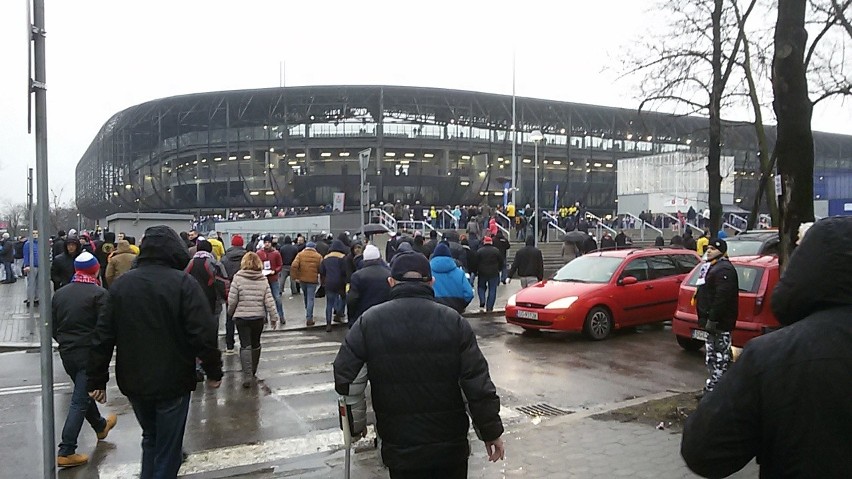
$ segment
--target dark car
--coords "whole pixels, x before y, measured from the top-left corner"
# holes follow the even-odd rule
[[[727,253],[729,257],[742,256],[777,255],[779,246],[779,237],[778,230],[773,229],[771,230],[749,230],[732,237],[728,237],[726,240],[728,247]]]

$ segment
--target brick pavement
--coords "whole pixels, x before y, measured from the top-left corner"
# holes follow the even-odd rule
[[[30,310],[23,302],[26,297],[26,279],[22,278],[13,284],[0,284],[0,348],[25,348],[38,347],[39,340],[38,321],[39,316],[36,308]]]

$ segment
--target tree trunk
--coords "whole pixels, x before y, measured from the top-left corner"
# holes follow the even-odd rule
[[[714,0],[714,9],[712,15],[712,31],[713,41],[712,64],[713,73],[711,93],[709,108],[709,147],[707,169],[709,182],[708,189],[708,200],[710,211],[711,234],[715,235],[722,225],[721,182],[720,166],[721,148],[721,101],[722,91],[724,87],[722,77],[722,57],[721,20],[723,5],[723,0]]]
[[[779,261],[784,268],[797,238],[799,224],[814,220],[813,199],[813,181],[814,147],[811,126],[812,104],[809,98],[804,60],[807,38],[805,27],[806,0],[779,0],[775,37],[775,54],[772,67],[772,78],[774,97],[773,107],[778,121],[776,147],[778,169],[782,179],[782,188],[780,232],[781,238]]]

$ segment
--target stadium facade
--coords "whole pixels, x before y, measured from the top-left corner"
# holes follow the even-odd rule
[[[347,206],[357,207],[359,192],[358,151],[372,149],[368,177],[372,200],[444,205],[485,201],[501,204],[504,187],[511,177],[512,132],[512,96],[476,92],[403,86],[308,86],[189,94],[150,101],[118,112],[104,124],[75,168],[77,205],[87,218],[100,218],[121,211],[223,213],[227,210],[331,204],[334,192],[345,192]],[[516,101],[519,203],[532,203],[534,145],[528,134],[537,128],[545,134],[539,145],[541,205],[550,206],[557,195],[560,203],[582,201],[592,212],[607,213],[616,210],[616,174],[618,159],[678,151],[702,153],[707,149],[707,120],[701,117],[668,115],[618,108],[518,97]],[[735,157],[735,201],[747,207],[756,191],[759,166],[754,130],[749,124],[725,123],[723,130],[723,154]],[[852,166],[852,136],[816,132],[816,179],[847,176]],[[769,141],[774,143],[775,128],[769,127]]]

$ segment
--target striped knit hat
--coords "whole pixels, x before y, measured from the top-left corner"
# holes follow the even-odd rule
[[[76,272],[90,276],[96,276],[99,269],[99,264],[97,259],[90,253],[85,251],[77,256],[74,262],[74,265]]]

